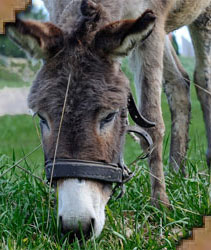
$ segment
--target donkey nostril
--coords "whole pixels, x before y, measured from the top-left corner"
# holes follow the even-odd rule
[[[64,233],[63,223],[62,216],[59,216],[59,226],[62,232]]]
[[[59,216],[59,223],[62,224],[62,216]]]
[[[94,234],[95,219],[93,218],[91,218],[86,226],[82,229],[82,233],[85,238],[86,239],[90,238],[92,234]],[[80,233],[79,238],[81,238],[81,234]]]
[[[91,218],[88,225],[87,226],[85,230],[83,230],[83,235],[86,239],[90,238],[93,233],[94,233],[95,219],[93,218]]]
[[[62,216],[59,216],[59,224],[61,231],[62,235],[64,235],[68,233],[69,236],[68,237],[70,242],[73,242],[77,237],[80,241],[81,240],[83,236],[86,239],[88,239],[94,234],[95,230],[94,231],[95,223],[95,219],[93,218],[89,219],[86,224],[82,224],[84,225],[80,228],[79,226],[78,228],[76,227],[71,228],[70,226],[66,226]]]
[[[95,223],[95,219],[93,218],[91,218],[91,231],[94,231]]]
[[[77,179],[80,184],[82,184],[86,181],[84,180],[79,178]]]

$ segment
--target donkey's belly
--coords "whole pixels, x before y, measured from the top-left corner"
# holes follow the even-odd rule
[[[166,31],[169,32],[179,28],[185,25],[189,25],[190,24],[195,20],[196,20],[199,15],[203,13],[208,6],[211,5],[211,0],[177,0],[173,8],[169,14],[166,24]]]

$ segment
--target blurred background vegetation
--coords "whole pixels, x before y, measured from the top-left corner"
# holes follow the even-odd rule
[[[16,45],[6,36],[4,35],[0,35],[0,55],[12,57],[25,58],[26,58],[26,54]],[[20,18],[24,19],[24,18],[28,19],[45,20],[46,20],[46,15],[42,8],[37,8],[37,7],[33,5],[29,7],[28,8],[25,12],[21,12],[18,16]]]

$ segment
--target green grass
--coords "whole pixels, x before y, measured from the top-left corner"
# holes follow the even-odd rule
[[[24,73],[26,78],[27,74],[32,75],[32,76],[37,72],[41,65],[41,61],[37,61],[35,64],[31,61],[27,61],[25,58],[25,61],[18,61],[18,59],[15,60],[11,58],[3,59],[0,56],[0,89],[6,87],[17,87],[30,86],[30,84],[28,81],[24,81]],[[11,59],[11,63],[7,62],[8,61],[10,61]]]
[[[111,200],[106,208],[107,219],[104,229],[99,238],[94,241],[89,241],[81,245],[77,241],[70,246],[66,239],[61,237],[57,228],[53,197],[51,203],[51,220],[47,227],[48,199],[48,186],[15,167],[5,175],[1,176],[12,164],[34,149],[40,142],[31,116],[5,116],[0,118],[0,177],[0,249],[129,249],[175,249],[181,236],[187,237],[193,227],[202,225],[202,215],[211,214],[211,206],[208,190],[210,182],[205,161],[206,137],[199,102],[197,101],[195,91],[192,85],[191,91],[192,103],[192,120],[190,128],[190,140],[187,164],[188,179],[170,172],[168,165],[170,122],[170,115],[165,96],[163,96],[162,105],[166,128],[166,133],[164,141],[164,165],[166,176],[167,192],[173,208],[168,210],[163,207],[159,210],[150,204],[150,186],[149,169],[146,161],[139,162],[140,168],[135,177],[127,184],[127,192],[121,200]],[[40,148],[36,153],[22,162],[21,166],[44,179],[43,155]],[[125,152],[126,163],[131,163],[140,152],[139,146],[128,137]],[[190,61],[182,58],[186,68],[189,72],[193,72],[193,65]]]
[[[14,153],[17,159],[22,158],[24,154],[31,152],[40,142],[36,129],[35,125],[39,126],[37,119],[32,120],[34,119],[30,116],[24,115],[15,116],[11,116],[7,115],[0,118],[1,143],[0,150],[0,155],[6,155],[12,157]],[[41,162],[43,159],[43,154],[41,149],[36,152],[30,157],[28,159],[32,162]]]
[[[119,201],[112,200],[107,207],[107,218],[105,227],[100,237],[94,241],[89,241],[84,244],[79,245],[77,241],[70,246],[66,240],[60,237],[60,233],[56,226],[55,211],[51,208],[51,220],[48,226],[46,224],[47,220],[48,202],[48,190],[46,185],[24,173],[17,169],[14,169],[0,179],[0,248],[5,249],[107,249],[174,249],[181,236],[187,237],[192,227],[202,225],[202,219],[200,215],[211,213],[208,190],[209,184],[209,177],[203,174],[206,168],[202,169],[203,161],[188,161],[187,170],[189,174],[188,178],[173,174],[166,169],[168,174],[166,178],[167,190],[172,206],[172,210],[166,210],[164,207],[159,210],[150,205],[150,184],[148,172],[148,167],[141,162],[140,169],[135,178],[128,183],[127,187],[127,191],[124,197]],[[2,157],[1,162],[0,169],[4,170],[13,163],[6,157]],[[22,166],[31,171],[36,172],[36,166],[29,165],[25,162]],[[53,207],[53,198],[50,206]],[[44,178],[44,174],[40,175]]]

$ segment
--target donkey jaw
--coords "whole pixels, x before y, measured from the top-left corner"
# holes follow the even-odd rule
[[[65,180],[61,180],[57,182],[58,204],[58,215],[60,220],[61,226],[63,233],[69,233],[73,234],[79,238],[81,237],[81,231],[86,238],[90,238],[92,236],[97,237],[101,232],[103,228],[105,221],[105,207],[110,197],[111,192],[110,187],[104,188],[102,184],[93,181],[74,179],[67,179]]]

